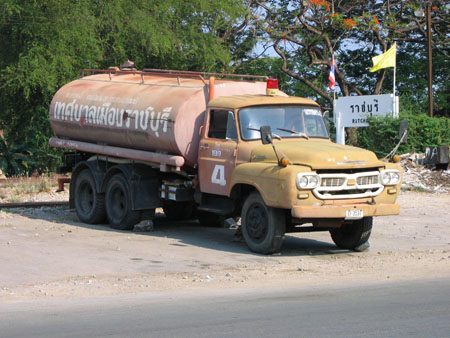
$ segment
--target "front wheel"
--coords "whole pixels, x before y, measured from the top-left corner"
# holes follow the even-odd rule
[[[264,201],[258,192],[253,192],[248,196],[243,205],[241,218],[242,228],[242,235],[247,245],[252,251],[263,254],[270,254],[279,252],[283,243],[286,229],[285,215],[282,210],[266,206]]]
[[[373,217],[365,217],[360,220],[355,221],[350,224],[343,224],[340,228],[332,229],[331,228],[330,232],[332,239],[337,247],[345,249],[354,250],[362,244],[368,241],[371,234],[372,227],[373,221]]]
[[[109,223],[112,228],[120,230],[131,230],[140,220],[140,212],[132,210],[131,199],[128,183],[124,176],[120,174],[115,174],[108,182],[105,195],[106,197],[106,212]]]

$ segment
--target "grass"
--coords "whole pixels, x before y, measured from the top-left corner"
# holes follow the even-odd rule
[[[58,177],[56,176],[42,176],[38,177],[30,177],[10,178],[5,181],[0,183],[0,199],[6,200],[11,203],[18,203],[23,201],[23,197],[29,195],[41,193],[49,193],[52,191],[56,191],[58,185],[57,181]]]
[[[7,199],[7,203],[22,203],[23,201],[23,199],[19,197],[15,196],[12,197]]]
[[[406,188],[402,187],[401,190],[403,191],[407,191],[418,192],[422,193],[423,192],[428,192],[428,190],[423,187],[419,186],[411,186]]]
[[[14,193],[20,195],[25,194],[29,194],[45,192],[51,192],[52,184],[49,177],[40,177],[38,178],[23,178],[18,181],[12,189]]]

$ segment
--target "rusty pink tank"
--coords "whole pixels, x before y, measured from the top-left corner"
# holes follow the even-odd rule
[[[185,160],[185,164],[192,166],[197,162],[197,154],[199,139],[199,130],[203,122],[209,95],[209,84],[200,76],[189,75],[177,76],[166,74],[154,74],[150,72],[119,72],[97,74],[83,77],[67,84],[57,91],[50,105],[50,123],[55,134],[59,138],[125,148],[182,156]],[[214,86],[214,97],[242,94],[265,94],[266,82],[216,80]]]

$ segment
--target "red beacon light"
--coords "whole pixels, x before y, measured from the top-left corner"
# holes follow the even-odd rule
[[[278,95],[278,79],[269,79],[267,80],[266,95],[274,96]]]

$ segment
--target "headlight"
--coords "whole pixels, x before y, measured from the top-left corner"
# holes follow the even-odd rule
[[[306,189],[312,189],[316,188],[319,184],[319,177],[317,174],[307,173],[298,173],[296,179],[297,188],[301,190]]]
[[[384,170],[380,172],[381,181],[383,185],[395,185],[399,183],[400,179],[400,175],[399,171],[395,170]]]

